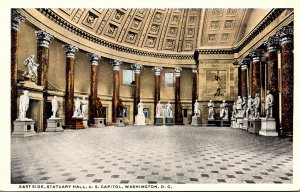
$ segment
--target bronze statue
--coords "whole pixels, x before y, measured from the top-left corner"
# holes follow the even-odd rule
[[[104,118],[103,108],[100,98],[97,98],[96,101],[96,117],[99,118]]]
[[[119,117],[123,117],[123,108],[122,99],[119,99],[119,101],[117,105],[116,116]]]

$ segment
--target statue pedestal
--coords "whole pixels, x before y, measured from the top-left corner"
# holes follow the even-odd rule
[[[221,119],[220,122],[220,126],[223,127],[230,127],[230,121],[227,119]]]
[[[145,118],[144,114],[139,115],[139,114],[135,116],[135,124],[133,125],[146,125],[145,122]]]
[[[244,119],[243,117],[236,117],[236,124],[237,128],[238,128],[242,129],[243,125],[243,120],[244,122],[243,118]]]
[[[276,123],[275,118],[261,118],[261,130],[259,131],[259,135],[268,136],[278,136],[278,133],[276,129]]]
[[[241,129],[248,130],[248,118],[244,118],[243,121],[243,125]]]
[[[201,124],[201,117],[199,116],[194,116],[192,117],[192,121],[191,125],[194,126],[200,126]]]
[[[34,130],[34,121],[30,119],[31,120],[17,121],[17,120],[13,122],[14,126],[14,130],[12,134],[13,137],[25,137],[37,135],[35,131]]]
[[[62,118],[49,118],[51,119],[47,119],[47,127],[45,131],[46,132],[61,132],[65,130],[62,128],[63,120]]]
[[[154,125],[159,126],[163,125],[163,117],[155,117],[155,120]]]
[[[124,118],[122,117],[117,117],[116,120],[116,126],[121,127],[125,127],[124,120]]]
[[[173,126],[174,124],[174,118],[172,117],[166,117],[165,120],[165,125],[169,126]]]
[[[104,121],[105,123],[105,118],[94,118],[95,125],[94,123],[93,127],[92,125],[91,128],[101,128],[105,127]]]
[[[71,124],[67,126],[67,128],[72,129],[83,129],[85,128],[83,124],[83,117],[72,117],[70,123]]]
[[[249,120],[249,125],[248,132],[255,133],[257,133],[258,134],[261,129],[261,121],[260,119],[257,119],[253,120]]]
[[[238,128],[236,120],[236,118],[231,118],[231,128]]]
[[[207,124],[207,126],[216,126],[216,122],[215,119],[208,119]]]
[[[84,128],[89,128],[88,123],[88,119],[84,118],[83,120],[83,124]]]

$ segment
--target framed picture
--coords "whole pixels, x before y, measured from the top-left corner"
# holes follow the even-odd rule
[[[170,86],[170,87],[174,86],[174,74],[172,73],[165,73],[165,86]]]

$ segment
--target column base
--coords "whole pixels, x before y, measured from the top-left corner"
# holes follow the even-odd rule
[[[95,125],[94,123],[91,127],[92,128],[101,128],[105,127],[104,121],[105,123],[105,118],[94,118]]]
[[[275,118],[261,118],[261,130],[259,131],[259,135],[268,136],[278,136],[278,133],[276,129],[276,123]]]
[[[194,116],[192,117],[192,121],[191,125],[194,126],[200,126],[201,124],[201,117],[199,116]]]
[[[61,132],[65,130],[62,127],[63,123],[63,119],[61,118],[49,118],[51,119],[47,119],[47,127],[45,131],[46,132]]]
[[[122,117],[117,117],[116,120],[116,126],[121,127],[125,127],[124,120],[124,118]]]
[[[254,133],[258,134],[261,129],[261,121],[260,119],[256,119],[254,120],[249,120],[249,125],[248,132]]]
[[[65,126],[70,129],[83,129],[85,128],[83,124],[83,117],[72,117],[70,123],[70,125]]]
[[[12,134],[13,137],[25,137],[34,136],[38,134],[34,131],[34,124],[35,122],[33,120],[29,119],[30,120],[19,121],[15,121],[13,122],[14,126],[14,130]]]
[[[172,117],[166,117],[165,120],[165,125],[168,126],[173,126],[174,124],[174,118]]]
[[[154,125],[158,126],[162,126],[163,124],[163,117],[155,117],[155,121]]]

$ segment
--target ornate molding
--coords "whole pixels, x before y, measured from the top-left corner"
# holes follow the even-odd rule
[[[272,36],[267,39],[269,40],[264,41],[264,46],[267,48],[268,52],[275,51],[277,51],[279,46],[279,37],[277,36]]]
[[[263,49],[256,49],[252,51],[249,53],[250,58],[251,56],[253,61],[254,62],[260,62],[262,57],[263,52],[264,53]]]
[[[143,68],[143,66],[139,64],[132,64],[131,67],[131,69],[133,69],[135,73],[139,74],[140,72]]]
[[[38,41],[37,42],[38,46],[40,46],[44,47],[49,48],[50,43],[53,39],[54,41],[54,36],[42,30],[38,31],[36,31],[35,34]]]
[[[91,65],[98,65],[99,62],[101,58],[102,57],[94,53],[88,53],[86,54],[90,61]]]
[[[27,18],[20,13],[20,12],[15,9],[12,9],[11,16],[11,26],[13,30],[18,31],[19,31],[20,22],[24,22],[26,19]]]
[[[75,58],[76,53],[80,50],[76,47],[76,46],[68,44],[69,45],[64,45],[62,46],[64,49],[66,53],[68,58]]]
[[[284,26],[283,28],[276,33],[276,35],[280,38],[280,42],[281,46],[287,43],[289,43],[293,41],[293,37],[294,33],[293,26]]]
[[[250,58],[244,58],[242,59],[237,63],[241,66],[242,71],[243,70],[246,70],[250,64],[251,60]]]
[[[122,62],[118,60],[113,60],[115,61],[112,61],[113,70],[115,70],[119,71],[120,70],[120,66],[122,63]]]
[[[156,76],[159,76],[162,70],[162,67],[153,67],[153,69],[152,69],[155,73]]]
[[[180,77],[180,76],[182,69],[183,68],[176,67],[178,68],[174,68],[173,70],[175,74],[175,77]]]
[[[198,50],[200,54],[234,54],[234,49],[232,48],[230,49],[200,49]]]

